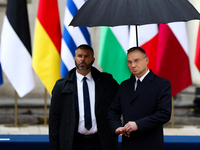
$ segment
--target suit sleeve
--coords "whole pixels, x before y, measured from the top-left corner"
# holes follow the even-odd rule
[[[120,103],[119,92],[118,92],[110,107],[108,111],[108,118],[112,133],[115,134],[115,131],[117,128],[122,126],[121,119],[121,113],[122,115],[121,111],[121,107]]]
[[[59,128],[60,112],[60,94],[61,96],[60,91],[61,91],[59,86],[58,81],[55,85],[53,90],[52,93],[51,103],[49,115],[49,136],[50,146],[51,150],[59,150]]]
[[[161,84],[160,85],[157,98],[157,107],[155,113],[151,115],[145,117],[135,121],[138,127],[139,131],[139,132],[143,133],[152,129],[162,125],[170,120],[171,114],[171,86],[169,81],[167,80],[163,80],[165,81]]]

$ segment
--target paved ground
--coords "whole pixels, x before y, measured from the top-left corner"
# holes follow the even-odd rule
[[[48,134],[48,126],[42,125],[30,125],[26,126],[26,125],[14,127],[13,125],[0,125],[0,137],[4,134],[26,134],[30,135],[35,134]],[[164,127],[164,135],[179,135],[196,136],[200,136],[200,128],[196,126],[184,126],[176,128],[178,127],[172,128]]]
[[[14,125],[14,116],[12,115],[1,115],[0,118],[0,135],[3,134],[48,134],[48,126],[43,124],[45,123],[42,121],[44,120],[43,116],[39,116],[28,114],[18,115],[18,124],[16,128]],[[200,117],[190,116],[191,117],[179,116],[175,116],[174,123],[174,125],[172,125],[171,121],[164,125],[164,134],[167,135],[196,135],[200,136]]]
[[[39,125],[43,124],[44,120],[44,116],[40,114],[41,115],[36,114],[32,114],[27,111],[23,113],[17,115],[18,120],[18,124],[21,125],[25,124],[28,125]],[[193,115],[188,115],[186,116],[175,116],[174,119],[174,125],[177,126],[200,126],[200,117],[197,117]],[[14,124],[15,117],[13,116],[15,115],[2,115],[1,113],[0,118],[0,124]],[[172,120],[171,120],[164,126],[168,126],[167,127],[172,125]]]
[[[19,107],[18,112],[18,122],[17,127],[14,127],[15,119],[14,114],[13,101],[10,99],[5,99],[5,100],[1,98],[0,105],[0,135],[3,134],[48,134],[48,126],[44,124],[44,109],[43,105],[44,101],[39,99],[24,100],[20,100],[18,103]],[[175,110],[174,123],[173,125],[171,120],[167,123],[164,126],[164,134],[167,135],[199,135],[200,137],[200,115],[198,118],[191,109],[185,109],[181,108],[180,110],[176,108]],[[48,107],[50,102],[48,99]],[[47,112],[48,114],[48,109]]]
[[[48,134],[48,126],[40,125],[32,125],[26,126],[26,125],[15,127],[11,125],[0,125],[0,138],[2,134]]]

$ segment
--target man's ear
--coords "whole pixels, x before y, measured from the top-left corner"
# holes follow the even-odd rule
[[[93,58],[93,64],[95,62],[95,58]]]
[[[150,63],[149,62],[149,58],[147,56],[146,58],[146,64]]]

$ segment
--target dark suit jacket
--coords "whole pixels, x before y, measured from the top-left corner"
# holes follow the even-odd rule
[[[72,150],[74,136],[78,129],[79,114],[78,105],[77,85],[76,80],[76,70],[74,67],[66,76],[66,77],[57,81],[52,92],[52,96],[49,117],[49,134],[50,146],[52,150]],[[118,138],[113,138],[107,118],[107,112],[109,107],[117,92],[119,86],[117,82],[113,79],[111,75],[107,73],[102,73],[95,68],[93,66],[91,72],[93,78],[95,82],[95,112],[99,137],[102,148],[102,150],[114,150],[118,148]]]
[[[113,134],[117,128],[122,126],[131,121],[135,121],[139,129],[137,131],[131,132],[130,138],[123,136],[122,139],[122,149],[125,150],[139,149],[142,150],[160,150],[164,149],[163,134],[163,124],[169,121],[171,114],[171,86],[169,81],[156,75],[150,70],[148,74],[144,79],[135,93],[134,90],[135,77],[133,76],[121,83],[118,93],[114,101],[113,101],[109,110],[108,117]],[[123,115],[123,125],[122,125],[120,118],[122,113]]]

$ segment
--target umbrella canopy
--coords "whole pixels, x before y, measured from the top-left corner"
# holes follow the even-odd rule
[[[165,24],[171,22],[183,21],[187,21],[195,19],[200,19],[200,15],[198,12],[188,0],[87,0],[83,6],[79,10],[69,25],[76,26],[85,26],[89,27],[100,26],[107,26],[132,25],[140,25],[157,23],[161,24]]]

